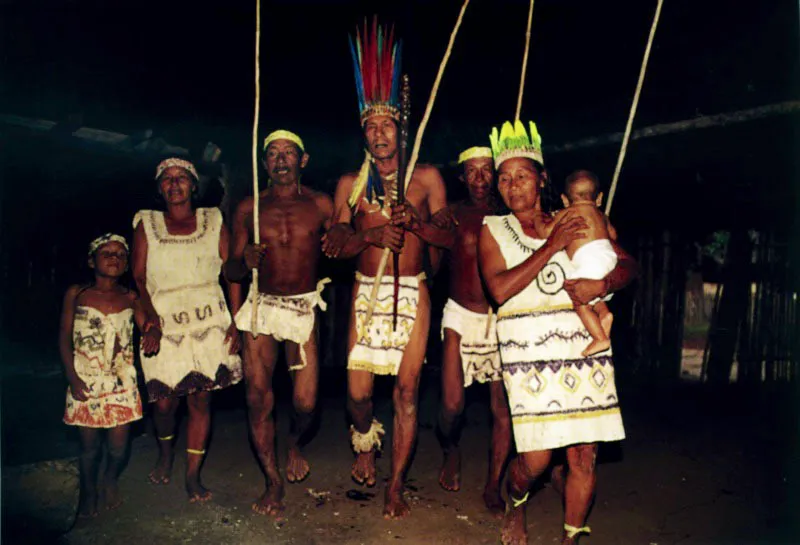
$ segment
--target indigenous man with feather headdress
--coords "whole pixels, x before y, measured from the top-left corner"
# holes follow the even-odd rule
[[[452,231],[432,225],[430,218],[446,207],[445,185],[437,168],[417,164],[401,203],[396,196],[404,192],[397,174],[400,166],[399,141],[400,64],[401,44],[394,44],[393,33],[379,28],[376,20],[371,29],[366,28],[351,44],[355,69],[361,124],[366,142],[366,157],[360,171],[343,175],[339,180],[334,199],[335,209],[334,225],[324,238],[323,251],[332,258],[358,258],[348,345],[348,409],[352,420],[351,439],[356,458],[351,475],[358,484],[376,485],[375,459],[384,431],[382,424],[373,417],[372,391],[375,374],[396,376],[393,394],[394,414],[392,468],[385,495],[384,517],[399,518],[409,514],[409,507],[403,498],[403,478],[409,462],[417,427],[417,400],[420,375],[425,353],[430,322],[430,299],[423,269],[423,258],[429,245],[444,247],[452,243]],[[382,280],[376,278],[385,247],[399,254],[399,287],[396,294],[393,278],[395,271],[391,261]],[[368,321],[370,300],[377,281],[374,312]]]
[[[275,446],[274,398],[272,380],[280,343],[285,343],[286,361],[294,384],[293,401],[295,412],[289,436],[286,477],[289,482],[301,482],[310,473],[309,465],[300,449],[312,422],[317,399],[318,377],[318,321],[316,308],[326,309],[320,293],[328,279],[317,281],[317,266],[320,255],[320,234],[330,226],[334,206],[329,196],[301,184],[301,174],[309,160],[304,143],[296,133],[278,129],[267,136],[263,145],[265,167],[269,176],[269,187],[259,193],[259,229],[261,245],[252,245],[254,198],[247,198],[238,206],[233,222],[232,246],[225,273],[231,282],[241,282],[253,268],[258,268],[258,286],[251,285],[248,298],[243,303],[241,285],[232,284],[231,304],[238,329],[244,331],[244,365],[251,434],[259,460],[266,475],[266,491],[252,506],[257,513],[276,515],[283,510],[283,484],[277,465]],[[252,320],[254,299],[258,305],[254,332]]]

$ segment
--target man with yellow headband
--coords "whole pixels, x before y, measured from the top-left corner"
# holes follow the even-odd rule
[[[317,398],[318,378],[318,324],[316,307],[326,308],[320,293],[328,279],[317,281],[321,234],[330,227],[333,205],[331,198],[300,184],[301,173],[308,163],[309,156],[300,137],[290,131],[280,130],[269,134],[264,142],[264,165],[269,177],[269,186],[259,194],[259,228],[261,245],[253,245],[253,198],[244,199],[237,208],[233,222],[232,248],[224,272],[231,282],[242,282],[253,268],[258,268],[258,286],[251,285],[247,300],[243,302],[241,284],[232,286],[231,305],[237,326],[244,334],[244,356],[250,429],[259,460],[266,475],[266,491],[253,505],[254,511],[275,516],[283,510],[283,482],[277,467],[275,448],[274,398],[272,380],[280,343],[285,342],[286,361],[294,384],[293,400],[295,412],[290,432],[286,477],[289,482],[300,482],[308,476],[310,468],[300,449],[312,421]],[[252,332],[253,299],[258,304],[256,332]]]
[[[493,314],[479,272],[477,257],[477,242],[484,217],[498,213],[498,203],[492,191],[494,172],[491,149],[487,147],[472,147],[459,154],[458,162],[462,170],[459,178],[467,187],[468,199],[449,205],[450,217],[456,229],[456,239],[448,253],[449,273],[449,297],[444,309],[442,321],[443,354],[442,363],[442,404],[439,416],[439,433],[445,456],[438,483],[446,490],[457,492],[460,488],[460,470],[461,460],[458,442],[460,421],[464,406],[465,389],[474,382],[489,383],[490,403],[493,419],[489,469],[483,495],[486,507],[496,515],[502,514],[505,508],[500,489],[503,468],[510,450],[511,425],[507,399],[504,391],[496,331],[496,318]]]
[[[366,140],[367,156],[360,172],[345,174],[339,180],[335,196],[335,226],[326,234],[323,249],[328,256],[335,258],[358,258],[348,345],[348,409],[352,421],[351,442],[357,456],[350,475],[357,483],[372,487],[377,483],[375,460],[384,427],[373,415],[372,393],[375,374],[396,376],[393,393],[394,415],[392,467],[385,494],[384,517],[401,518],[410,512],[403,495],[404,474],[408,466],[416,434],[418,388],[430,324],[430,297],[423,270],[423,258],[428,245],[445,246],[451,243],[452,233],[430,223],[430,217],[446,207],[445,185],[437,169],[427,165],[417,165],[406,191],[403,205],[394,206],[399,182],[398,96],[400,47],[392,43],[392,36],[376,25],[357,39],[359,54],[353,49],[362,130]],[[391,258],[379,285],[371,321],[366,319],[384,247],[399,253],[399,280],[396,328],[394,322],[394,272]],[[392,77],[370,78],[378,73]],[[371,81],[379,85],[363,85]]]

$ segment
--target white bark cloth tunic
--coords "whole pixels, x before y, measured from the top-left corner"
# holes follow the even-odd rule
[[[621,440],[625,436],[617,397],[611,349],[586,358],[580,354],[591,338],[574,309],[571,300],[563,286],[573,266],[564,250],[553,256],[532,283],[502,305],[498,311],[497,332],[501,355],[504,382],[508,395],[517,452],[548,450],[576,444]],[[525,234],[517,218],[512,214],[505,216],[489,216],[483,220],[499,247],[508,269],[520,264],[544,244],[544,240],[532,238]]]
[[[141,358],[150,401],[223,388],[241,381],[242,371],[240,356],[228,354],[229,345],[224,343],[226,332],[231,323],[231,318],[219,280],[222,264],[219,250],[222,215],[217,208],[200,208],[196,210],[197,230],[191,235],[170,235],[167,230],[162,211],[142,210],[136,214],[133,222],[134,228],[142,222],[147,239],[146,286],[154,307],[161,320],[162,336],[159,352],[155,356]]]

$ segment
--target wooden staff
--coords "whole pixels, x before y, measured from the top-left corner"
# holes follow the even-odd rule
[[[641,67],[632,105],[629,114],[621,147],[608,196],[608,200],[606,204],[605,214],[609,216],[618,181],[630,136],[632,124],[637,108],[652,45],[660,16],[663,0],[658,0],[657,6],[652,24]]]
[[[401,99],[400,138],[400,152],[395,204],[398,205],[405,201],[405,184],[400,185],[400,181],[405,179],[407,163],[407,149],[410,115],[410,89],[409,78],[406,73],[402,79]],[[393,303],[392,330],[396,331],[398,315],[399,296],[400,260],[400,252],[393,252],[393,259],[394,293]]]
[[[424,131],[429,119],[432,109],[445,68],[451,54],[455,39],[463,19],[469,0],[465,0],[452,33],[443,59],[440,64],[439,70],[432,89],[423,117],[416,135],[414,146],[407,169],[405,180],[402,180],[404,193],[413,175],[414,169],[417,161]],[[378,267],[363,327],[367,327],[371,320],[377,300],[378,289],[383,278],[391,250],[385,247]],[[398,184],[402,181],[398,178]]]
[[[531,0],[530,4],[527,25],[526,38],[521,73],[519,93],[518,94],[517,106],[515,116],[515,121],[520,120],[521,111],[526,75],[526,70],[528,58],[530,41],[531,36],[532,18],[535,0]]]
[[[260,245],[259,206],[260,199],[258,177],[258,132],[260,101],[260,53],[261,19],[260,0],[256,0],[256,26],[255,49],[255,97],[254,118],[252,136],[252,158],[253,180],[253,224],[254,242],[256,246]],[[258,322],[258,268],[253,268],[252,273],[252,285],[250,290],[253,294],[251,313],[251,333],[254,339],[258,336],[257,328]]]

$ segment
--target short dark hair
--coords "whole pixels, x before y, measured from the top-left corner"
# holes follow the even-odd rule
[[[572,202],[579,199],[586,200],[596,200],[599,193],[600,185],[598,177],[593,172],[586,170],[576,170],[566,178],[564,186],[564,192],[568,199]],[[575,187],[580,180],[586,180],[591,182],[592,186],[590,190],[576,191]]]

